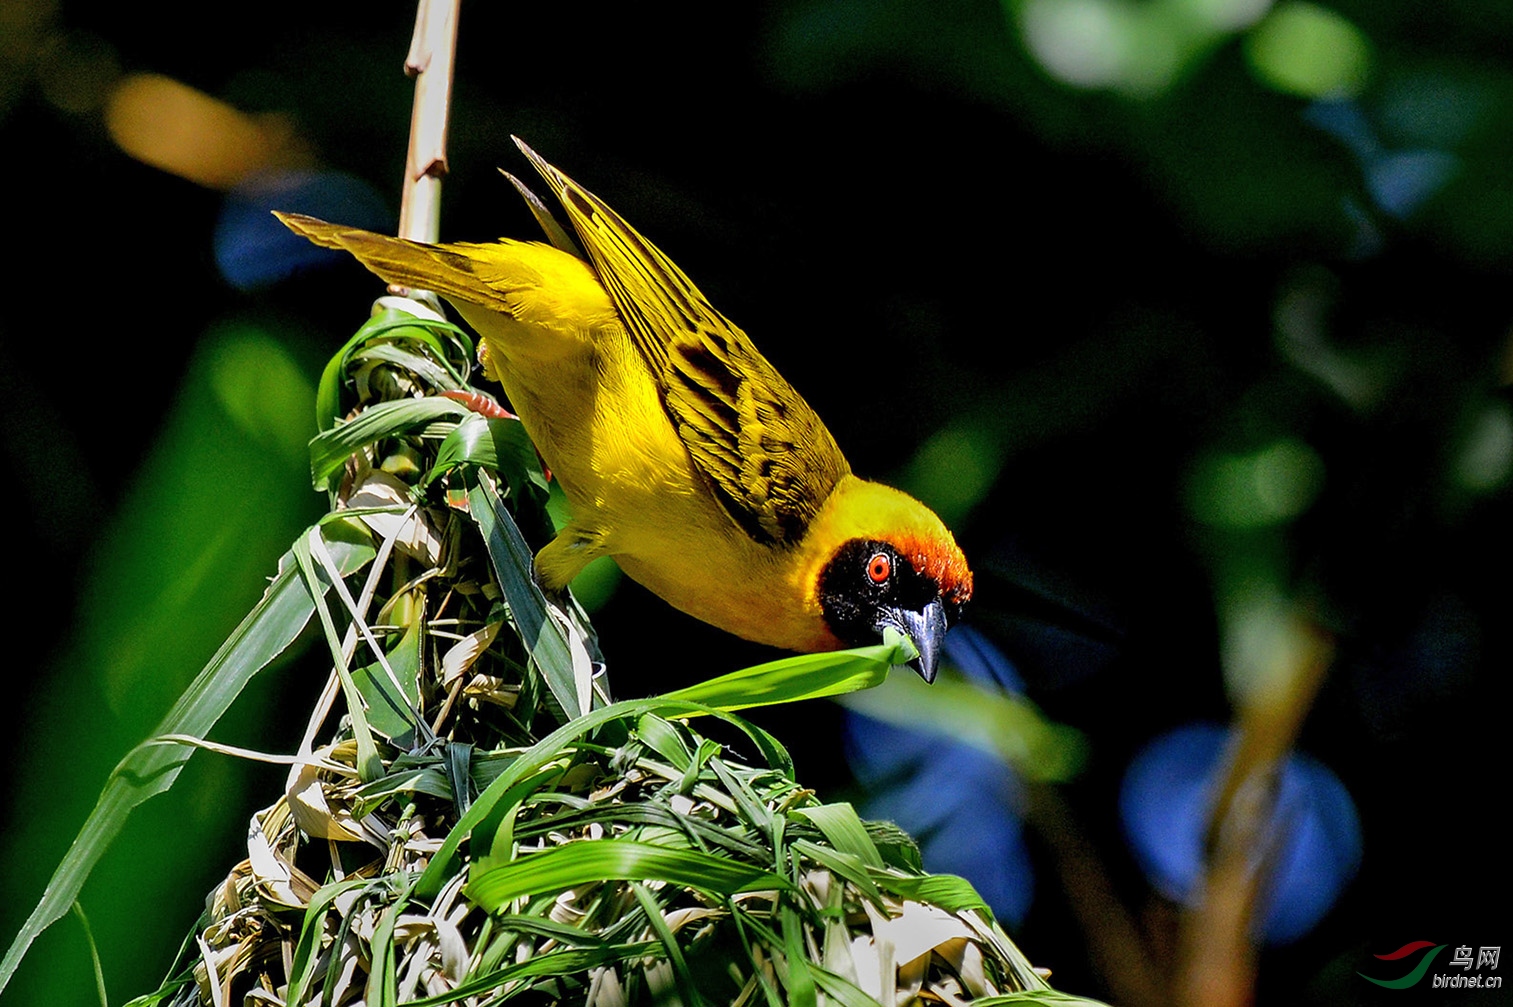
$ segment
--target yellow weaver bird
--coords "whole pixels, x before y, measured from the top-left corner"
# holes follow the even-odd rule
[[[611,555],[626,573],[675,607],[738,636],[795,651],[819,651],[878,642],[887,626],[905,633],[919,653],[912,666],[928,681],[933,679],[943,636],[971,594],[972,575],[951,533],[930,509],[900,491],[856,477],[820,417],[758,351],[744,332],[714,309],[677,266],[597,197],[515,140],[553,190],[588,254],[586,261],[534,196],[512,177],[552,239],[552,244],[503,238],[493,243],[423,244],[282,213],[278,219],[316,244],[346,250],[390,284],[436,291],[482,336],[485,373],[498,381],[571,505],[573,518],[536,557],[536,576],[546,588],[562,589],[589,561]]]

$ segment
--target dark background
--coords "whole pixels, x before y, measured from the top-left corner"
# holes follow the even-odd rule
[[[1125,763],[1146,740],[1185,722],[1231,718],[1223,671],[1231,616],[1268,592],[1293,602],[1334,639],[1335,659],[1300,742],[1341,777],[1360,810],[1365,859],[1334,909],[1306,938],[1261,956],[1261,1002],[1380,1003],[1354,973],[1409,940],[1500,946],[1508,935],[1506,843],[1509,492],[1513,423],[1504,391],[1513,259],[1513,7],[1499,2],[1340,1],[1330,8],[1348,28],[1318,58],[1326,68],[1360,46],[1363,71],[1340,93],[1302,93],[1269,75],[1262,22],[1193,31],[1194,3],[1151,2],[1130,46],[1139,55],[1185,38],[1167,77],[1113,76],[1083,87],[1048,72],[1023,27],[1054,5],[799,0],[755,5],[463,5],[442,235],[457,240],[535,233],[497,167],[525,174],[512,133],[605,198],[678,262],[817,407],[860,474],[899,481],[946,515],[979,575],[972,619],[1012,657],[1046,714],[1087,733],[1092,758],[1063,792],[1137,919],[1161,916],[1122,841],[1114,801]],[[131,74],[164,74],[299,138],[287,162],[357,176],[380,208],[396,211],[412,91],[399,69],[414,19],[407,3],[112,4],[0,1],[0,176],[11,222],[6,310],[0,316],[0,436],[10,477],[9,706],[4,934],[14,934],[118,758],[142,737],[252,602],[280,552],[325,507],[304,473],[313,380],[380,291],[357,267],[293,272],[281,245],[244,290],[217,267],[214,239],[233,205],[226,194],[126,155],[107,110]],[[84,893],[114,1003],[154,988],[212,884],[240,857],[246,816],[273,800],[282,772],[200,754],[171,794],[144,807]],[[686,619],[624,581],[595,619],[619,696],[658,691],[774,656]],[[1066,990],[1113,999],[1117,990],[1083,952],[1087,940],[1046,869],[1016,940]],[[264,677],[215,736],[272,752],[292,749],[323,669],[314,657]],[[858,796],[840,753],[840,709],[815,703],[756,716],[796,752],[800,778],[828,797]],[[74,1003],[94,996],[81,930],[67,919],[43,938],[5,996],[9,1003]],[[1285,444],[1278,508],[1258,516],[1222,479]]]

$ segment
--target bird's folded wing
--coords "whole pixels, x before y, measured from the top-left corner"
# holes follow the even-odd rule
[[[850,467],[818,415],[757,350],[745,333],[714,309],[677,266],[602,201],[515,140],[556,193],[636,345],[658,382],[667,410],[695,462],[732,518],[755,540],[780,544],[797,543],[819,508]]]
[[[613,310],[592,273],[576,258],[545,244],[505,239],[488,243],[427,244],[334,224],[299,214],[276,212],[276,216],[292,230],[319,245],[347,251],[388,283],[436,292],[450,301],[476,305],[547,331],[588,329],[599,319],[609,319]]]

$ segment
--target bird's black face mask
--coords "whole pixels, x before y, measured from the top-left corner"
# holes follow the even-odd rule
[[[862,646],[880,641],[886,628],[892,627],[910,639],[918,653],[909,663],[927,683],[934,680],[946,630],[959,616],[958,606],[948,603],[942,596],[940,585],[918,570],[889,543],[856,538],[844,544],[825,567],[819,578],[818,597],[826,623],[834,635],[848,646]]]

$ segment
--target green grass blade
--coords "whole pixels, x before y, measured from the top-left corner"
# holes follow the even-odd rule
[[[661,942],[673,971],[681,999],[687,1007],[704,1007],[708,1002],[700,994],[693,980],[684,955],[662,912],[662,908],[651,893],[642,883],[632,883],[632,889],[653,930]]]
[[[884,871],[873,871],[870,877],[879,887],[905,899],[928,903],[953,912],[976,910],[992,920],[992,911],[966,878],[948,874],[906,876]]]
[[[721,744],[710,739],[704,739],[700,743],[689,765],[678,782],[678,792],[686,794],[694,789],[702,775],[704,768],[724,749]]]
[[[471,743],[458,741],[445,742],[445,753],[444,770],[452,792],[454,803],[459,814],[466,811],[472,800],[472,784],[471,769],[474,747]]]
[[[902,636],[891,631],[889,639],[882,644],[852,649],[812,654],[801,654],[741,670],[668,694],[665,698],[687,700],[729,711],[830,696],[875,687],[885,680],[891,667],[902,664],[915,655]]]
[[[822,865],[835,874],[851,882],[862,895],[880,907],[884,902],[881,891],[869,875],[867,868],[858,858],[846,853],[800,839],[791,841],[791,850]]]
[[[348,665],[341,639],[325,596],[339,578],[323,564],[318,564],[313,552],[318,545],[319,531],[314,529],[296,541],[292,551],[313,598],[346,701],[357,748],[357,763],[360,778],[366,782],[382,776],[382,765],[360,696]]]
[[[667,762],[681,772],[688,770],[693,765],[693,758],[685,742],[671,722],[652,715],[645,715],[638,720],[634,736],[650,748]]]
[[[555,698],[569,719],[580,716],[587,711],[588,694],[581,688],[564,629],[550,614],[546,598],[532,576],[532,554],[503,501],[485,473],[475,472],[468,477],[470,512],[482,533],[498,579],[523,642]]]
[[[400,399],[373,404],[352,420],[321,432],[310,443],[310,459],[312,483],[317,490],[326,489],[333,475],[340,471],[350,455],[382,439],[406,433],[440,420],[457,420],[473,414],[462,404],[447,398],[436,396],[432,397]]]
[[[780,856],[781,845],[780,840],[783,830],[782,816],[770,810],[721,760],[716,758],[710,760],[710,767],[734,800],[742,818],[761,835],[765,837],[775,856]]]
[[[1103,1002],[1049,989],[1024,991],[982,998],[972,1001],[973,1007],[1108,1007]]]
[[[526,856],[471,877],[464,890],[470,899],[492,913],[519,896],[564,890],[579,885],[609,880],[632,881],[660,880],[718,894],[788,888],[787,880],[767,870],[713,855],[627,840],[582,840]]]
[[[726,905],[731,914],[731,919],[737,934],[746,959],[757,978],[759,987],[762,991],[768,1007],[784,1007],[772,980],[754,953],[749,930],[753,929],[746,914],[739,905],[732,900],[727,900]]]
[[[314,614],[316,600],[307,589],[291,550],[279,563],[279,570],[263,597],[220,648],[153,732],[155,736],[177,734],[203,738],[253,677],[289,646]],[[117,765],[85,823],[50,880],[42,896],[0,962],[0,990],[4,989],[35,938],[69,910],[93,867],[138,804],[170,788],[194,750],[188,747],[151,744],[136,748]],[[371,542],[338,541],[327,544],[344,573],[355,572],[375,556]]]
[[[922,873],[923,869],[918,846],[911,836],[892,822],[884,821],[868,821],[863,823],[870,838],[886,865],[910,873]]]
[[[581,974],[593,968],[618,961],[643,958],[657,953],[661,946],[654,941],[634,944],[575,949],[551,952],[491,972],[466,981],[447,993],[406,1002],[405,1007],[437,1007],[481,994],[496,992],[506,984],[520,979]]]
[[[501,474],[513,494],[517,499],[528,492],[536,494],[538,500],[545,501],[550,490],[537,453],[522,424],[517,419],[493,419],[474,413],[465,417],[439,447],[435,463],[422,482],[422,486],[428,486],[443,474],[465,465],[475,465]]]
[[[600,937],[569,924],[556,922],[545,916],[534,916],[499,914],[494,917],[494,922],[502,929],[553,940],[570,947],[589,948],[606,948],[609,943]]]
[[[405,312],[387,310],[367,321],[327,363],[317,388],[316,405],[318,430],[331,430],[341,413],[341,389],[351,356],[362,346],[380,339],[397,340],[412,338],[432,348],[441,360],[446,361],[449,349],[458,357],[458,366],[464,374],[470,366],[474,351],[471,339],[463,330],[449,323],[418,317]],[[443,365],[458,387],[464,386],[451,362]],[[454,345],[448,347],[434,333],[446,335]]]
[[[159,1007],[166,1002],[177,1002],[177,994],[186,986],[190,985],[193,981],[192,977],[182,977],[167,982],[158,990],[130,1000],[122,1007]]]
[[[691,702],[656,697],[625,701],[597,709],[562,726],[515,759],[496,776],[455,824],[431,859],[416,890],[420,898],[434,896],[455,871],[457,851],[479,825],[498,812],[498,805],[513,788],[563,755],[573,742],[616,720],[637,718],[648,713],[670,716],[705,714],[718,716],[745,732],[758,744],[775,769],[791,780],[792,764],[786,751],[764,731],[736,717]]]
[[[369,944],[370,952],[369,974],[365,992],[365,1003],[371,1007],[397,1007],[398,1002],[396,953],[394,931],[402,912],[408,906],[408,885],[405,890],[398,891],[396,899],[382,911]]]
[[[88,918],[81,905],[76,901],[72,907],[72,912],[77,918],[83,930],[95,978],[97,993],[101,1007],[109,1007],[109,1001],[100,956]]]
[[[374,337],[382,336],[391,341],[420,343],[432,351],[436,359],[447,372],[456,387],[465,387],[464,375],[469,373],[476,358],[474,344],[467,331],[449,322],[416,316],[403,312],[389,312],[384,316],[369,321]]]
[[[307,989],[314,976],[320,956],[322,941],[325,937],[324,916],[336,897],[346,891],[371,885],[371,879],[357,878],[326,885],[314,894],[305,910],[301,930],[297,939],[291,966],[286,1002],[293,1004],[302,1004],[306,1002]]]
[[[353,682],[365,701],[368,721],[371,727],[403,747],[407,747],[417,731],[417,709],[420,703],[421,646],[424,634],[422,621],[417,619],[408,626],[400,640],[387,654],[388,664],[397,681],[398,691],[379,662],[352,669]]]
[[[438,390],[461,391],[467,387],[449,367],[437,363],[429,357],[410,351],[388,342],[377,342],[362,348],[348,359],[360,366],[364,361],[374,360],[396,365],[399,369],[410,372]]]
[[[1032,780],[1063,783],[1077,775],[1087,758],[1087,741],[1076,729],[1052,722],[1027,700],[976,685],[948,665],[933,684],[926,684],[916,676],[898,676],[872,692],[850,695],[838,702],[868,716],[917,731],[932,731],[972,745],[1000,758]]]
[[[492,783],[461,815],[417,883],[416,891],[422,897],[432,897],[454,872],[454,857],[462,842],[483,826],[492,819],[497,819],[498,825],[493,831],[488,850],[478,852],[474,868],[486,869],[494,850],[498,848],[500,857],[510,857],[511,851],[505,847],[509,840],[508,832],[512,829],[512,813],[518,804],[558,773],[559,769],[545,769],[553,760],[529,766],[534,772],[530,775],[515,772],[516,768],[526,765],[526,757],[522,757]]]
[[[354,793],[354,800],[364,808],[371,807],[399,794],[422,794],[442,800],[454,800],[455,789],[448,775],[440,767],[432,766],[423,768],[413,768],[397,771],[392,769],[383,777],[361,787]]]
[[[885,865],[882,856],[853,807],[848,803],[835,803],[828,805],[799,809],[792,812],[794,816],[806,819],[819,828],[834,848],[857,858],[862,864],[872,868],[881,868]]]
[[[818,1001],[814,979],[809,967],[809,960],[803,937],[803,929],[799,915],[791,906],[784,905],[781,916],[781,929],[785,953],[782,960],[783,969],[780,973],[788,992],[789,1007],[817,1007]]]

